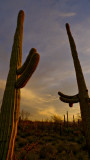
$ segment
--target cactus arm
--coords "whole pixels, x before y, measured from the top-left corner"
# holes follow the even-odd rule
[[[19,78],[19,80],[18,78],[15,84],[15,86],[17,89],[20,88],[24,87],[29,79],[32,75],[34,71],[35,71],[37,66],[39,62],[40,57],[38,53],[34,53],[34,54],[28,64],[26,68],[22,74]]]
[[[29,54],[26,59],[26,60],[22,66],[18,69],[16,73],[17,75],[21,75],[24,71],[32,57],[35,52],[36,54],[37,50],[34,48],[32,48],[29,53]]]
[[[58,94],[60,96],[64,98],[71,99],[73,99],[74,97],[74,99],[79,97],[79,94],[74,95],[72,96],[66,95],[59,91]]]
[[[79,102],[79,98],[77,98],[79,97],[70,99],[68,98],[60,97],[60,100],[66,103],[78,103]]]
[[[65,103],[69,103],[69,107],[72,107],[73,105],[73,103],[77,103],[80,102],[79,98],[79,94],[78,94],[71,96],[66,95],[61,92],[58,92],[59,97],[60,95],[60,100]]]

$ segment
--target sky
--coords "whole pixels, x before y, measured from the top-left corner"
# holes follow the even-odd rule
[[[9,69],[9,65],[12,47],[13,43],[13,39],[16,27],[18,11],[24,10],[25,14],[24,26],[23,39],[23,62],[24,62],[31,48],[36,48],[38,53],[40,54],[40,61],[38,66],[31,78],[23,89],[21,89],[21,100],[20,111],[24,110],[30,113],[30,120],[42,120],[50,119],[51,116],[56,115],[62,118],[66,114],[67,110],[69,114],[69,120],[72,120],[73,115],[77,116],[80,112],[79,104],[75,104],[71,109],[68,104],[64,103],[59,100],[58,91],[65,93],[63,94],[73,95],[78,93],[78,89],[77,84],[75,72],[68,39],[65,27],[65,24],[68,23],[70,24],[71,31],[75,41],[77,48],[78,54],[89,92],[90,94],[90,82],[89,84],[90,76],[90,1],[88,0],[32,0],[18,0],[12,1],[13,0],[4,1],[6,0],[0,1],[0,106],[2,100],[6,82]]]

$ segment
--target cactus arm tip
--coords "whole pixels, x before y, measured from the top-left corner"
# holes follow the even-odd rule
[[[18,69],[17,69],[16,73],[17,75],[21,75],[24,71],[32,57],[34,53],[38,53],[37,52],[36,48],[32,48],[29,53],[23,65]]]
[[[58,94],[59,96],[70,99],[75,98],[79,98],[79,94],[74,95],[72,96],[66,95],[59,91]]]
[[[18,89],[19,88],[23,88],[26,84],[28,80],[29,80],[36,69],[40,59],[40,55],[38,53],[34,53],[34,54],[28,64],[24,71],[21,75],[17,80],[15,84],[15,88]]]
[[[21,10],[20,9],[19,14],[24,14],[24,12],[25,11]]]
[[[25,15],[25,14],[23,10],[20,10],[18,14],[18,17],[24,17]]]
[[[70,26],[67,22],[65,25],[67,30],[71,29],[70,28]]]
[[[17,23],[24,22],[24,20],[25,14],[23,10],[20,10],[18,14]]]
[[[78,103],[79,101],[79,99],[78,98],[74,98],[70,99],[68,98],[60,97],[60,100],[66,103]]]
[[[80,101],[79,98],[79,94],[78,94],[71,96],[66,95],[60,92],[58,92],[58,94],[60,97],[59,98],[61,101],[69,104],[69,107],[72,107],[73,105],[73,103],[78,103]]]

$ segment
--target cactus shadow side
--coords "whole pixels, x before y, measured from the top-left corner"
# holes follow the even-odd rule
[[[88,89],[87,89],[85,81],[82,70],[78,56],[77,49],[76,51],[76,46],[72,35],[71,33],[69,24],[67,22],[66,27],[67,33],[69,40],[72,56],[74,64],[76,75],[77,82],[78,88],[78,94],[77,94],[73,96],[69,96],[64,94],[60,92],[58,92],[59,96],[60,96],[60,100],[64,102],[69,104],[70,107],[74,106],[73,105],[73,103],[78,103],[79,101],[80,107],[82,120],[84,132],[85,134],[87,146],[89,154],[90,154],[90,101],[88,93]]]
[[[23,88],[32,75],[35,70],[36,69],[39,62],[40,56],[37,52],[38,51],[34,48],[31,49],[28,56],[27,57],[25,62],[21,67],[22,61],[22,49],[23,31],[24,13],[24,12],[25,11],[21,10],[18,15],[17,21],[17,25],[14,37],[14,40],[11,55],[10,63],[10,67],[8,75],[5,89],[3,99],[1,108],[0,121],[0,159],[3,160],[11,160],[13,159],[13,155],[15,139],[17,132],[17,127],[19,119],[20,100],[20,88]]]

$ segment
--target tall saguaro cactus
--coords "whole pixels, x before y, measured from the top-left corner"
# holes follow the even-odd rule
[[[22,47],[23,31],[24,13],[25,12],[21,10],[18,15],[17,21],[17,25],[15,34],[14,39],[11,56],[10,63],[10,68],[7,79],[6,86],[4,93],[3,100],[1,108],[0,123],[0,160],[12,160],[13,158],[13,154],[15,138],[17,133],[17,127],[19,118],[20,100],[20,88],[24,87],[27,82],[35,70],[38,64],[40,56],[39,55],[37,52],[38,51],[34,48],[31,49],[27,58],[25,62],[21,68],[22,58]]]
[[[72,96],[64,95],[63,93],[59,92],[58,93],[60,96],[60,100],[64,102],[69,103],[69,106],[72,107],[73,103],[75,103],[79,102],[80,104],[81,115],[83,124],[83,126],[86,138],[86,141],[89,153],[90,153],[90,102],[88,92],[84,78],[82,70],[78,56],[78,53],[77,52],[75,43],[70,30],[69,24],[66,24],[66,28],[68,36],[71,49],[71,51],[73,59],[76,75],[77,80],[78,88],[79,93],[76,95]]]

